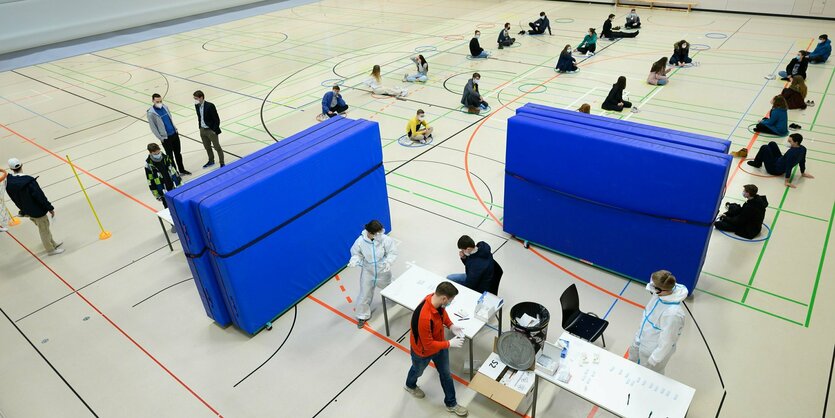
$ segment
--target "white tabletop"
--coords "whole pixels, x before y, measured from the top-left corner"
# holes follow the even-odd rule
[[[174,224],[173,219],[168,208],[162,210],[157,212],[157,216],[161,219],[172,225]]]
[[[570,341],[567,355],[571,376],[567,384],[556,380],[556,375],[551,375],[537,370],[536,373],[542,378],[620,417],[634,418],[647,418],[651,412],[653,417],[664,418],[684,418],[694,397],[695,389],[630,361],[625,358],[564,332],[559,338]],[[595,364],[595,356],[599,360]]]
[[[449,280],[415,265],[408,269],[382,291],[381,295],[413,311],[429,294],[433,293],[439,283]],[[462,327],[466,337],[471,339],[484,327],[485,322],[479,320],[474,317],[474,312],[481,294],[474,291],[464,286],[450,281],[460,291],[446,311],[453,323]],[[468,320],[462,320],[457,314],[461,315]]]

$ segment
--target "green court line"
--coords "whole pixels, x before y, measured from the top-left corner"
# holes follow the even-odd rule
[[[771,241],[769,240],[764,241],[764,242],[748,282],[748,286],[752,285],[761,263],[769,242]],[[773,233],[777,221],[788,194],[790,187],[785,187],[785,189],[778,207],[779,210],[776,213],[772,221],[770,228]],[[747,287],[740,302],[744,304],[747,298],[749,291]],[[789,181],[792,181],[797,170],[797,167],[795,167]]]
[[[818,107],[810,127],[808,131],[812,131],[814,128],[823,106],[824,101],[825,101],[834,76],[835,76],[835,68],[834,68],[829,78],[827,85],[821,98],[819,103],[816,104]]]
[[[835,216],[835,204],[834,204],[830,215],[829,224],[825,238],[817,273],[809,305],[805,322],[805,327],[809,327],[815,300],[824,265],[826,259],[827,249],[832,229],[833,219]],[[835,70],[833,72],[835,75]]]
[[[824,222],[828,222],[828,220],[826,219],[800,213],[784,209],[780,209],[772,206],[768,206],[768,208],[776,211],[780,211],[799,216],[816,220]],[[743,201],[743,199],[727,196],[724,197],[727,199],[737,201]]]
[[[730,279],[708,272],[702,271],[701,273],[706,275],[726,281],[746,288],[770,295],[771,296],[806,307],[808,306],[806,303],[800,302],[790,298],[774,293],[755,287],[747,285],[743,283]]]
[[[703,293],[707,294],[737,305],[748,308],[785,321],[801,326],[803,326],[803,323],[790,319],[750,305],[741,303],[738,301],[716,294],[712,292],[697,288],[696,290]]]
[[[470,214],[482,219],[488,219],[489,216],[474,212],[431,197],[415,192],[409,190],[395,185],[387,182],[387,185],[394,188],[422,198],[457,210],[465,213]]]
[[[411,180],[431,187],[446,191],[453,194],[472,200],[477,201],[476,197],[462,193],[428,182],[396,172],[391,174]],[[485,204],[499,208],[504,208],[497,204],[488,201],[484,201]]]

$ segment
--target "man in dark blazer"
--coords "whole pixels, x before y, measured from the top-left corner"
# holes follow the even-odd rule
[[[219,142],[218,135],[222,132],[220,128],[220,120],[215,105],[206,101],[203,91],[198,90],[193,93],[195,103],[195,107],[198,119],[200,135],[205,149],[207,151],[208,161],[202,168],[207,168],[215,164],[214,156],[212,148],[218,153],[218,161],[221,168],[225,165],[223,152]]]

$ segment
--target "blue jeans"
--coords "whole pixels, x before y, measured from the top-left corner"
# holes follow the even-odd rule
[[[662,86],[667,84],[668,82],[668,80],[666,79],[660,79],[657,81],[657,85]]]
[[[466,274],[460,273],[456,274],[451,274],[447,276],[448,280],[462,285],[466,282],[466,278],[467,278]]]
[[[447,407],[453,407],[457,405],[454,384],[450,371],[449,362],[449,349],[444,349],[432,356],[428,357],[420,357],[410,350],[411,354],[412,364],[407,376],[406,385],[408,388],[413,389],[417,387],[417,381],[422,375],[431,360],[434,364],[439,374],[441,385],[445,394],[444,403]]]
[[[787,78],[788,76],[787,72],[785,71],[779,71],[778,73],[781,78]]]
[[[484,50],[478,56],[474,56],[474,58],[488,58],[490,54],[488,51]]]
[[[422,82],[426,82],[428,78],[426,74],[420,73],[415,73],[417,74],[407,76],[406,79],[407,82],[415,82],[417,81]]]

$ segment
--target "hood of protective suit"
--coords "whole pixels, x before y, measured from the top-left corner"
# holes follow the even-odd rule
[[[677,283],[670,295],[663,296],[659,296],[662,302],[667,304],[674,303],[679,303],[685,299],[688,295],[688,290],[685,286]],[[649,283],[647,286],[647,290],[652,291]]]

